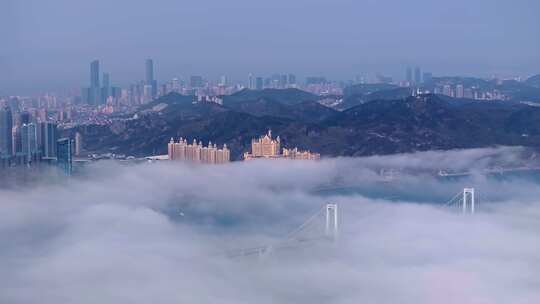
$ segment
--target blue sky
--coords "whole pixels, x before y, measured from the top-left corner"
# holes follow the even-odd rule
[[[166,0],[144,1],[0,0],[0,93],[17,94],[46,90],[75,88],[88,84],[89,62],[94,59],[102,60],[102,69],[111,73],[113,84],[123,85],[143,78],[144,58],[155,58],[156,76],[160,82],[176,76],[185,78],[192,74],[201,74],[212,79],[224,74],[235,80],[244,80],[249,72],[259,75],[295,72],[301,77],[309,75],[325,75],[334,79],[348,79],[358,75],[372,75],[380,73],[402,79],[406,65],[417,65],[438,75],[465,74],[483,76],[497,75],[504,76],[540,74],[540,22],[538,16],[540,0],[478,0],[474,1],[392,0],[280,0],[266,1],[240,0],[220,1],[216,0],[182,1]]]

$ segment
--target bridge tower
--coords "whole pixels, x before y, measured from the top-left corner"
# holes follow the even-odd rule
[[[330,238],[334,239],[337,237],[338,231],[338,208],[337,204],[327,204],[325,210],[326,208],[326,224],[325,235]]]
[[[462,205],[462,212],[465,213],[469,213],[474,214],[475,212],[475,189],[473,188],[464,188],[463,192]]]

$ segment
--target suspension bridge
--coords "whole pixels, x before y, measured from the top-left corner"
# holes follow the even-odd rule
[[[338,235],[338,205],[329,203],[321,208],[298,227],[290,232],[280,241],[273,244],[227,251],[226,255],[230,257],[240,257],[254,255],[265,256],[277,250],[296,247],[302,244],[319,241],[332,241],[336,239]],[[320,231],[320,222],[322,218],[324,221],[324,231]]]
[[[299,226],[287,234],[282,240],[270,245],[265,245],[226,251],[227,257],[242,257],[255,255],[261,257],[268,255],[277,250],[297,247],[307,243],[319,241],[333,241],[337,239],[339,231],[339,226],[338,205],[328,203],[320,209]],[[441,206],[445,208],[467,214],[473,214],[476,212],[478,205],[475,194],[475,188],[465,188]],[[322,226],[321,220],[325,223]]]
[[[463,191],[458,193],[452,198],[443,205],[445,207],[454,210],[460,211],[465,214],[475,214],[478,204],[475,194],[475,188],[464,188]]]

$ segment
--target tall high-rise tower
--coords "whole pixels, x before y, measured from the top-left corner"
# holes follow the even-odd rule
[[[151,59],[147,59],[145,63],[145,76],[146,84],[151,85],[154,79],[154,73],[153,60]]]
[[[67,138],[62,138],[57,141],[57,163],[60,168],[64,171],[66,175],[71,175],[72,171],[73,156],[73,152],[74,140]]]
[[[91,62],[90,67],[90,87],[88,93],[88,103],[92,104],[93,105],[99,105],[101,102],[101,93],[100,82],[99,61],[95,60]]]
[[[83,139],[81,133],[77,132],[75,138],[75,154],[76,156],[80,156],[81,154],[83,142],[82,143]]]
[[[255,89],[254,77],[253,76],[251,73],[249,73],[248,78],[248,89]]]
[[[42,156],[50,158],[56,157],[56,146],[58,138],[58,134],[57,125],[50,122],[40,123],[40,128],[42,144]]]
[[[30,123],[22,125],[21,129],[22,151],[27,157],[27,162],[31,162],[34,156],[39,152],[38,148],[37,127],[34,123]]]
[[[97,60],[95,60],[91,62],[90,69],[90,86],[91,88],[95,88],[100,86],[100,80],[99,65],[99,61]]]
[[[103,88],[109,88],[110,86],[110,74],[108,73],[103,73]]]
[[[12,132],[13,122],[11,110],[7,107],[0,107],[0,156],[11,156],[13,151],[12,144]]]
[[[151,88],[151,96],[152,98],[156,97],[157,93],[157,82],[154,77],[154,64],[152,59],[146,59],[145,64],[145,85],[150,86]]]
[[[262,77],[256,77],[256,89],[258,90],[262,90],[264,86],[264,81]]]
[[[100,101],[101,104],[105,104],[107,101],[108,97],[112,96],[113,95],[112,88],[110,84],[110,74],[108,73],[103,73],[102,80],[101,96]]]
[[[411,67],[407,67],[406,72],[406,81],[410,84],[412,84],[413,80],[412,69]]]
[[[414,73],[414,81],[416,84],[420,84],[422,82],[421,75],[421,71],[419,67],[416,67]]]

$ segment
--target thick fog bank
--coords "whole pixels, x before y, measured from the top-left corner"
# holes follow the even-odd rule
[[[349,159],[329,159],[318,162],[290,161],[247,162],[216,166],[200,166],[168,162],[128,166],[103,162],[87,167],[82,177],[0,192],[0,303],[445,303],[540,303],[540,242],[538,236],[540,229],[540,184],[530,177],[495,178],[483,174],[487,168],[532,164],[534,160],[524,159],[520,148],[500,148]],[[328,202],[335,203],[339,209],[339,234],[336,240],[299,241],[324,235],[324,213],[313,218],[312,223],[293,240],[285,241],[287,236]],[[465,187],[476,187],[480,208],[475,215],[465,215],[443,208],[444,203]],[[260,255],[230,255],[238,249],[271,245],[273,249]],[[442,168],[452,172],[471,171],[471,175],[458,178],[442,178],[436,174]]]

